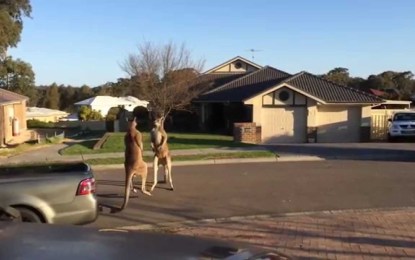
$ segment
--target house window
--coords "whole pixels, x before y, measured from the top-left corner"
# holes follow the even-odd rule
[[[8,115],[10,123],[12,123],[13,118],[15,118],[15,111],[14,106],[9,106],[8,109]]]
[[[275,93],[274,97],[275,97],[274,101],[274,105],[293,105],[293,101],[294,94],[291,90],[284,87],[283,88],[276,90]]]
[[[240,62],[236,62],[234,65],[235,68],[238,69],[242,68],[242,63]]]
[[[287,101],[290,97],[290,93],[287,91],[284,90],[280,92],[278,96],[281,101]]]

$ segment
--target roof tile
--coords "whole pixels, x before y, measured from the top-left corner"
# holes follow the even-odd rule
[[[199,101],[209,100],[216,101],[242,101],[267,89],[276,85],[280,82],[290,77],[290,74],[279,70],[269,66],[266,66],[259,70],[245,75],[244,76],[216,88],[212,90],[207,92],[198,98]]]
[[[364,92],[354,88],[343,86],[306,72],[302,72],[295,75],[289,79],[284,82],[303,91],[327,103],[378,103],[382,101],[382,99],[375,96],[366,92]]]

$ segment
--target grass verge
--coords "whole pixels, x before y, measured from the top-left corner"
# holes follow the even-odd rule
[[[13,148],[1,148],[0,151],[0,156],[12,156],[20,154],[24,152],[28,152],[42,148],[47,146],[49,144],[36,144],[28,143],[24,143],[17,146]]]
[[[189,149],[220,148],[218,147],[240,147],[255,146],[252,144],[235,143],[232,136],[205,134],[169,133],[169,137],[168,142],[170,150]],[[93,150],[93,147],[98,140],[90,140],[75,144],[64,149],[60,153],[64,155],[92,154],[97,153],[115,153],[124,151],[124,143],[123,139],[125,133],[113,133],[103,145],[101,149]],[[144,132],[143,135],[144,151],[150,151],[150,137],[148,132]]]
[[[268,151],[250,151],[252,152],[219,153],[213,153],[193,155],[178,155],[173,157],[173,161],[190,161],[224,159],[248,158],[265,158],[276,157],[275,153]],[[103,158],[89,159],[85,161],[92,165],[101,165],[120,164],[124,164],[124,157],[118,157],[116,158]],[[152,162],[153,156],[145,156],[143,159],[147,162]]]

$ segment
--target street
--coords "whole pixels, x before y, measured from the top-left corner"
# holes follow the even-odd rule
[[[97,221],[89,226],[104,228],[139,225],[223,217],[295,212],[348,209],[361,209],[415,206],[415,178],[414,163],[402,162],[358,161],[338,161],[302,162],[251,163],[217,165],[177,166],[172,169],[175,191],[170,191],[167,184],[160,183],[151,197],[140,193],[132,194],[127,209],[122,212],[112,214],[108,207],[120,207],[123,201],[124,183],[123,169],[94,171],[98,182],[97,192],[99,200],[103,207],[103,211]],[[152,169],[149,169],[150,176],[147,186],[149,191],[152,181]],[[135,185],[139,186],[139,177]],[[160,180],[163,174],[159,173]]]

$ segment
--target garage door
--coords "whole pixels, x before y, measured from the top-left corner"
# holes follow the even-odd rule
[[[263,143],[271,144],[274,143],[301,143],[305,142],[306,138],[307,117],[306,108],[304,107],[288,107],[286,108],[263,108],[261,115],[262,137]]]
[[[361,107],[347,107],[343,106],[339,107],[335,106],[328,106],[324,107],[318,107],[318,119],[319,123],[317,135],[317,142],[322,143],[333,143],[356,142],[360,142],[361,109]]]

